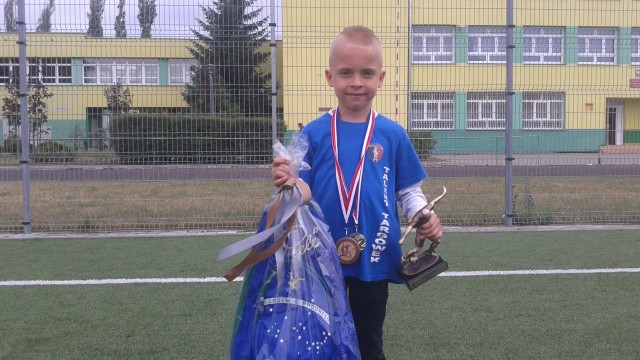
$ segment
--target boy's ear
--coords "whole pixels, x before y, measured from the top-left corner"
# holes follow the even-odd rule
[[[379,83],[378,87],[379,89],[382,85],[384,81],[386,73],[386,72],[384,69],[380,71],[379,79]]]
[[[331,70],[329,69],[325,69],[325,78],[327,82],[330,87],[333,87],[333,83]]]

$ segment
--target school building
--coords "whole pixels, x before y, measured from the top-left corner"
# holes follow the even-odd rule
[[[505,93],[507,52],[506,0],[351,0],[339,3],[281,0],[281,37],[277,43],[278,108],[282,110],[289,137],[298,128],[336,105],[334,94],[325,81],[324,72],[328,65],[328,49],[333,38],[347,25],[365,25],[375,30],[383,43],[386,79],[374,103],[375,110],[396,120],[410,132],[427,131],[437,140],[436,153],[504,152],[507,97]],[[514,151],[523,153],[577,151],[594,152],[606,147],[640,143],[640,17],[640,0],[521,0],[515,2],[513,35],[513,141]],[[73,137],[79,131],[90,136],[105,129],[108,119],[104,90],[119,81],[133,93],[132,111],[171,113],[187,112],[188,106],[181,94],[190,79],[191,67],[197,63],[188,50],[193,40],[181,38],[89,38],[83,33],[28,33],[27,38],[28,71],[38,76],[54,96],[47,101],[50,132],[43,138],[63,139]],[[1,33],[0,38],[0,99],[6,96],[4,85],[18,68],[17,34]],[[9,135],[7,121],[0,123],[0,142]],[[270,71],[272,64],[265,64],[265,71]]]
[[[395,119],[409,131],[430,131],[437,140],[436,152],[504,152],[506,109],[506,65],[507,57],[506,0],[400,0],[391,2],[384,0],[351,0],[332,11],[290,0],[283,0],[283,25],[297,25],[295,36],[283,36],[283,75],[285,120],[290,130],[302,119],[307,122],[336,104],[332,91],[326,84],[323,76],[327,63],[329,46],[333,37],[347,25],[364,25],[374,29],[383,43],[386,74],[385,82],[373,104],[376,110]],[[601,147],[640,143],[640,37],[640,0],[521,0],[515,2],[513,36],[513,73],[514,87],[513,145],[516,152],[600,151]]]
[[[89,38],[85,34],[29,33],[27,37],[27,51],[28,73],[31,77],[38,77],[54,96],[47,100],[49,130],[42,138],[63,139],[78,135],[78,131],[88,135],[103,128],[103,115],[106,111],[105,89],[119,81],[134,94],[132,108],[137,110],[152,109],[162,112],[177,112],[188,107],[180,95],[185,83],[190,81],[190,68],[195,62],[187,49],[189,40]],[[5,97],[7,93],[4,86],[10,79],[11,74],[18,74],[18,57],[17,34],[0,34],[0,96]],[[9,134],[8,125],[5,119],[0,130],[5,140]]]
[[[107,128],[110,114],[107,110],[107,102],[104,90],[118,82],[132,93],[131,112],[150,113],[182,113],[190,110],[182,95],[186,84],[190,82],[192,70],[198,63],[188,50],[193,44],[193,39],[161,38],[93,38],[77,33],[27,33],[27,48],[28,76],[38,78],[54,96],[47,99],[48,121],[42,139],[67,139],[82,136],[92,137]],[[5,85],[19,70],[17,34],[1,33],[0,38],[0,98],[8,97]],[[3,118],[0,124],[0,143],[8,138],[10,131],[7,120]],[[271,66],[269,62],[263,66],[265,71],[271,71]],[[268,51],[268,43],[263,50]],[[277,99],[280,107],[282,99]]]

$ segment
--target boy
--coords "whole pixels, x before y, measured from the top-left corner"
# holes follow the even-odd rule
[[[300,176],[310,187],[323,212],[337,246],[361,352],[362,360],[384,359],[382,332],[388,297],[388,284],[401,282],[396,272],[401,260],[402,250],[398,244],[401,234],[396,202],[400,202],[404,214],[409,219],[428,202],[419,187],[426,174],[404,129],[393,121],[372,110],[372,102],[385,77],[385,72],[382,68],[382,46],[376,35],[369,28],[354,26],[345,28],[334,40],[330,48],[329,67],[325,72],[326,81],[333,88],[338,101],[338,107],[306,125],[300,134],[307,136],[310,145],[304,160],[311,166],[311,170],[301,172]],[[436,241],[442,237],[441,224],[436,214],[432,214],[428,221],[417,229],[418,236]],[[287,167],[288,161],[282,158],[275,158],[272,165],[272,183],[279,188],[293,175]]]

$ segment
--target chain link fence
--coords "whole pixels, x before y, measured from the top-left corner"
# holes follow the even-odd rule
[[[0,130],[0,232],[110,231],[192,229],[254,229],[273,192],[270,183],[271,146],[274,138],[286,144],[296,131],[337,104],[324,76],[331,40],[347,25],[366,25],[375,31],[383,43],[386,78],[373,107],[405,127],[429,174],[423,188],[429,199],[446,186],[450,193],[437,207],[444,226],[521,225],[586,224],[640,224],[640,50],[640,0],[545,1],[454,0],[444,1],[351,1],[121,0],[6,1],[0,27],[0,97],[3,103]]]

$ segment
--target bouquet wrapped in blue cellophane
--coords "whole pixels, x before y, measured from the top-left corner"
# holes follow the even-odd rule
[[[246,270],[243,288],[240,297],[231,342],[231,360],[280,359],[359,359],[358,345],[354,325],[345,292],[341,268],[328,227],[323,220],[322,212],[314,200],[304,202],[298,188],[294,186],[280,191],[264,211],[257,234],[273,232],[266,240],[254,246],[252,253],[247,258],[277,247],[275,252]],[[297,137],[286,150],[280,143],[274,145],[275,154],[289,159],[294,174],[306,164],[302,161],[307,148],[306,140]],[[290,216],[286,212],[294,206],[296,211]],[[283,228],[274,232],[275,227]]]

